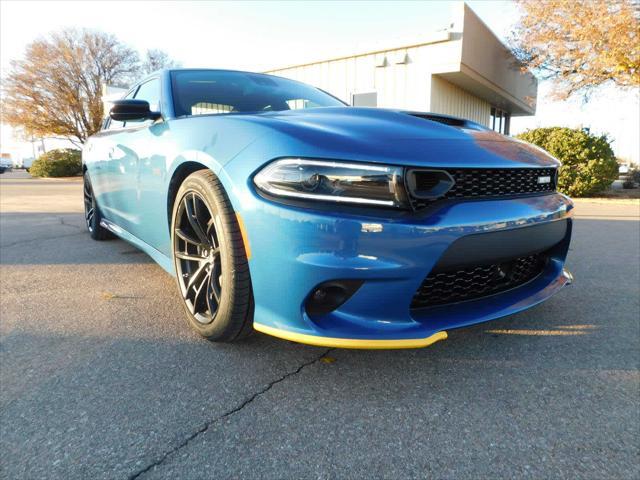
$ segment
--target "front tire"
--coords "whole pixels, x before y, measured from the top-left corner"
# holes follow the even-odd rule
[[[229,342],[245,337],[252,332],[253,310],[253,301],[248,263],[240,228],[233,208],[222,185],[210,170],[200,170],[187,177],[179,188],[172,213],[172,248],[177,281],[188,321],[191,327],[204,337],[212,341]]]

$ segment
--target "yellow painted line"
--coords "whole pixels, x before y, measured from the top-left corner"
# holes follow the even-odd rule
[[[567,336],[584,335],[588,333],[588,332],[580,330],[537,330],[515,329],[496,329],[494,330],[488,330],[485,332],[493,334],[516,335],[543,336]]]
[[[356,349],[405,349],[426,347],[434,343],[447,338],[446,331],[438,332],[426,338],[390,340],[378,339],[355,339],[331,337],[326,337],[302,334],[268,326],[254,322],[254,329],[268,335],[300,343],[317,346]]]
[[[236,216],[239,226],[245,250],[247,256],[247,260],[251,260],[251,251],[249,243],[248,237],[244,223],[244,222],[240,214],[236,212]]]
[[[574,325],[560,325],[555,328],[561,329],[576,330],[596,329],[600,328],[596,325],[590,324],[578,324]]]

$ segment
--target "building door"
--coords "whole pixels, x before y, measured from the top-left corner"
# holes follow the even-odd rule
[[[490,127],[494,130],[505,135],[509,135],[510,131],[510,120],[511,116],[509,112],[500,109],[492,106],[491,111]]]

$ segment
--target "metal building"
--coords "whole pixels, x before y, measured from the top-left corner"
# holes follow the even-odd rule
[[[521,70],[512,54],[465,3],[457,6],[451,27],[418,41],[374,50],[362,53],[271,70],[267,73],[295,79],[318,87],[355,106],[395,108],[447,114],[470,119],[508,135],[511,116],[534,115],[538,81],[530,72]]]

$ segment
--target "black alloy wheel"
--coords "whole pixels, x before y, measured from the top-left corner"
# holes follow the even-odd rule
[[[217,230],[221,229],[219,216],[212,212],[205,199],[197,193],[192,191],[187,193],[182,199],[178,208],[176,220],[174,227],[174,254],[176,261],[176,271],[183,298],[189,311],[197,321],[203,324],[208,324],[213,321],[218,311],[222,296],[222,262],[220,246]]]
[[[173,256],[177,282],[189,324],[201,335],[212,341],[233,341],[251,334],[253,322],[253,301],[247,255],[237,216],[219,179],[210,170],[201,170],[193,173],[186,178],[178,190],[173,208],[171,231]]]
[[[87,174],[85,172],[84,179],[83,191],[84,203],[84,212],[86,224],[88,229],[90,233],[94,231],[93,223],[95,215],[95,205],[93,195],[93,191]]]
[[[85,172],[83,176],[83,188],[84,214],[86,225],[90,235],[95,240],[104,240],[112,237],[111,233],[101,225],[102,215],[95,198],[94,193],[88,172]]]

